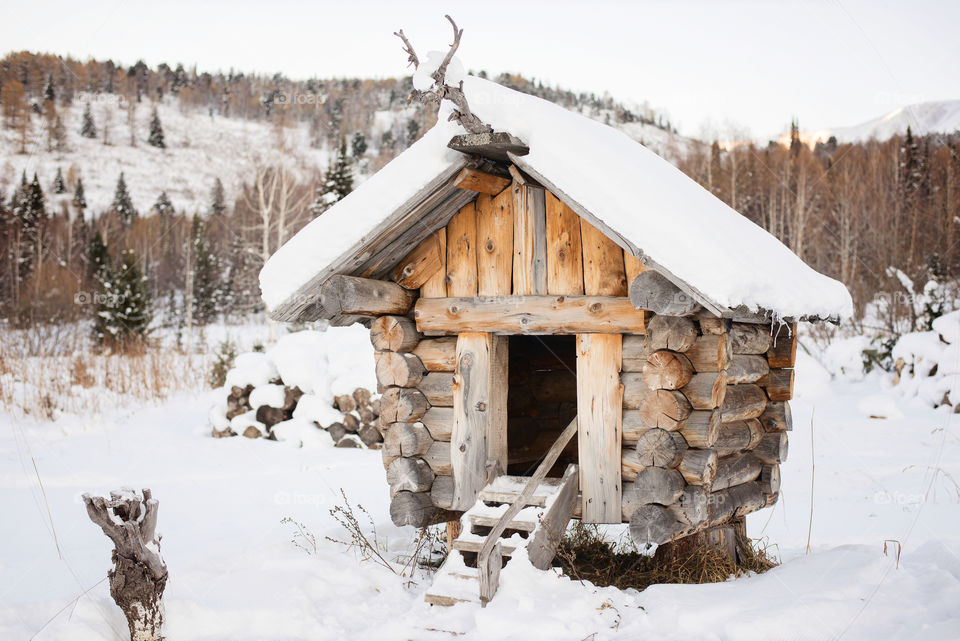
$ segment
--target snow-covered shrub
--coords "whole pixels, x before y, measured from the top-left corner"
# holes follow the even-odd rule
[[[960,412],[960,311],[953,311],[931,321],[932,330],[913,332],[903,335],[896,343],[892,350],[892,356],[895,361],[896,387],[903,395],[917,398],[934,407],[945,405],[953,407],[955,411]]]
[[[367,331],[360,326],[319,331],[308,330],[286,335],[265,352],[247,352],[236,357],[234,365],[224,376],[224,397],[211,411],[210,416],[214,437],[242,435],[252,438],[266,437],[275,440],[287,440],[307,446],[333,443],[340,447],[376,446],[383,438],[376,426],[380,401],[373,398],[369,390],[376,389],[372,348]]]

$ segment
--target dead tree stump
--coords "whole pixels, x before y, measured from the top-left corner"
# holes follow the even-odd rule
[[[156,533],[158,501],[153,498],[149,489],[144,489],[141,497],[131,490],[124,489],[119,492],[110,492],[110,498],[82,494],[89,518],[115,543],[111,558],[114,566],[108,573],[111,596],[123,612],[127,620],[131,641],[162,641],[163,608],[162,599],[168,576],[167,568],[160,554]]]

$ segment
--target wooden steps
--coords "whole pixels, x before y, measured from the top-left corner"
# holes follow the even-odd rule
[[[477,558],[491,529],[495,528],[508,509],[518,501],[531,477],[513,476],[500,476],[479,491],[477,501],[461,518],[461,533],[453,543],[453,548],[434,578],[434,583],[425,595],[425,602],[439,606],[451,606],[461,602],[480,602],[480,585]],[[500,554],[506,561],[519,550],[524,550],[533,565],[544,570],[550,567],[558,545],[575,508],[578,495],[578,467],[569,464],[562,478],[543,479],[523,503],[524,507],[507,524],[506,529],[499,539]]]

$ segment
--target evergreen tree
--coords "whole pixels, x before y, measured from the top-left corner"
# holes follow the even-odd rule
[[[58,167],[56,175],[54,180],[53,187],[54,193],[59,194],[67,193],[66,186],[62,174],[61,168]]]
[[[419,138],[420,126],[415,118],[410,118],[407,122],[406,130],[407,146],[411,145]]]
[[[327,199],[331,204],[340,200],[350,193],[353,189],[353,178],[351,160],[347,153],[347,147],[345,139],[341,138],[340,145],[336,156],[326,174],[325,187],[326,194],[331,197]]]
[[[164,140],[164,135],[162,127],[156,107],[154,107],[151,118],[149,135],[147,141],[149,145],[162,149],[166,147]]]
[[[55,151],[60,152],[66,151],[66,130],[59,114],[57,114],[54,121],[53,130],[53,147]]]
[[[396,144],[396,140],[393,134],[392,130],[388,130],[383,133],[381,139],[380,150],[382,154],[385,150],[391,152],[394,150]]]
[[[219,177],[216,177],[211,193],[211,203],[209,213],[212,216],[221,216],[226,212],[225,195],[223,185]]]
[[[146,338],[152,318],[152,306],[147,287],[147,280],[138,267],[135,253],[131,250],[122,252],[120,265],[115,268],[108,266],[100,271],[97,278],[99,290],[96,300],[93,334],[98,345],[121,350],[127,349]]]
[[[162,191],[157,200],[152,207],[152,210],[159,215],[165,216],[175,214],[175,210],[168,196],[165,191]]]
[[[97,137],[97,130],[92,115],[89,102],[86,105],[82,120],[82,124],[80,134],[84,137],[94,139]]]
[[[87,248],[86,254],[87,276],[96,283],[105,279],[106,275],[111,269],[111,259],[107,245],[104,242],[100,230],[96,231]]]
[[[218,290],[218,262],[211,250],[205,222],[195,214],[192,221],[191,240],[193,244],[194,270],[193,293],[194,298],[193,311],[193,320],[200,326],[207,325],[215,319],[218,308],[217,294]]]
[[[364,134],[358,131],[354,133],[351,142],[351,152],[354,159],[358,159],[363,156],[367,149],[367,143]]]
[[[112,208],[125,226],[129,226],[137,217],[138,213],[134,207],[126,185],[123,172],[121,172],[117,183],[114,200],[112,204]]]
[[[32,270],[39,260],[42,250],[42,233],[47,217],[45,206],[45,197],[35,173],[32,182],[22,189],[22,194],[17,206],[13,212],[21,229],[20,236],[21,245],[20,258],[21,278],[25,278]]]
[[[48,74],[47,80],[44,89],[44,102],[55,102],[55,95],[53,79],[52,74]]]
[[[82,179],[78,177],[73,198],[73,203],[79,210],[82,217],[83,210],[87,207],[87,203],[85,199],[85,194]]]

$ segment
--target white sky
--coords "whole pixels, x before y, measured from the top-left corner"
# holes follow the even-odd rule
[[[358,0],[324,1],[92,1],[5,0],[0,12],[0,51],[29,50],[114,60],[128,65],[141,58],[154,67],[158,62],[196,64],[199,70],[280,71],[292,78],[343,76],[393,76],[405,73],[405,58],[392,32],[402,27],[422,57],[430,49],[443,49],[451,40],[451,29],[442,16],[449,11],[465,31],[459,55],[467,68],[491,72],[514,71],[571,89],[610,93],[620,100],[648,103],[666,113],[683,134],[699,135],[708,127],[723,134],[729,121],[748,128],[755,135],[770,135],[784,130],[795,115],[804,129],[857,124],[902,105],[929,100],[960,98],[960,3],[955,0],[895,2],[838,1],[642,2],[403,1],[369,2]]]

